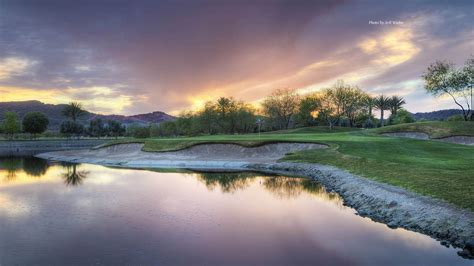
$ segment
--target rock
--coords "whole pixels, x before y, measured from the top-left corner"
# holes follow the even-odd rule
[[[398,226],[399,225],[395,222],[394,221],[387,223],[387,226],[392,229],[396,229]]]
[[[442,240],[440,243],[442,246],[449,247],[449,245],[448,241]]]
[[[391,201],[388,205],[387,207],[390,208],[392,208],[398,205],[399,204],[395,201]]]
[[[474,239],[470,239],[472,240],[468,240],[465,244],[464,250],[465,249],[471,252],[472,253],[474,253]]]
[[[458,251],[457,254],[462,257],[468,259],[474,259],[474,254],[465,249],[461,250],[463,251]]]

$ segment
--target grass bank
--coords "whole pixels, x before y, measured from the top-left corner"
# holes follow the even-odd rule
[[[454,121],[450,122],[440,121],[426,121],[428,122],[423,122],[404,124],[394,125],[376,129],[372,132],[379,133],[409,132],[422,132],[427,134],[433,139],[438,138],[442,138],[456,135],[461,136],[474,136],[474,123],[467,121]]]
[[[420,194],[442,199],[461,207],[474,211],[474,147],[460,145],[441,142],[388,137],[377,135],[383,130],[362,130],[349,132],[319,133],[320,129],[309,129],[310,132],[272,132],[263,134],[203,136],[186,138],[152,139],[139,140],[135,139],[122,140],[109,143],[142,142],[146,151],[164,151],[180,149],[203,143],[234,143],[246,146],[255,146],[270,142],[286,141],[293,142],[310,142],[323,143],[329,145],[329,149],[304,151],[288,155],[282,160],[288,161],[325,164],[335,166],[355,174],[386,183],[402,187]],[[450,128],[454,135],[463,132],[467,135],[473,135],[474,129],[469,126],[465,128],[462,122],[450,122],[447,126],[440,121],[433,124],[423,123],[412,124],[409,128],[431,128],[432,133],[436,136],[447,136],[444,128]],[[444,133],[439,133],[433,128],[437,126]]]

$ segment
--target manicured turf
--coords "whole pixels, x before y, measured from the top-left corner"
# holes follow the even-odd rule
[[[121,142],[145,142],[144,149],[148,151],[160,151],[181,149],[193,145],[203,143],[236,143],[247,146],[260,145],[267,142],[289,141],[306,142],[315,142],[328,144],[330,148],[323,150],[313,150],[300,152],[286,156],[283,160],[289,161],[326,164],[335,166],[361,176],[401,187],[422,194],[442,199],[461,207],[474,211],[474,147],[466,146],[435,141],[430,141],[385,137],[373,133],[379,130],[362,130],[353,132],[323,133],[272,133],[262,134],[205,136],[186,138],[131,140],[121,140]],[[468,124],[468,129],[463,129],[462,121],[458,126],[448,125],[449,128],[459,128],[468,135],[474,135]],[[440,128],[447,128],[443,124]]]

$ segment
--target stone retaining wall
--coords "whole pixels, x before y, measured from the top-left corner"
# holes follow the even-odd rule
[[[104,143],[109,140],[101,139],[71,140],[63,139],[65,140],[28,140],[0,141],[0,157],[13,156],[32,156],[41,153],[53,151],[57,151],[73,149],[85,149],[93,147]]]

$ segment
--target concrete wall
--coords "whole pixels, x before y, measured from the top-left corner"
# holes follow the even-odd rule
[[[33,156],[33,155],[45,152],[75,149],[85,149],[93,147],[107,142],[107,140],[97,139],[88,139],[86,140],[40,140],[8,141],[0,141],[0,157],[5,156]]]

